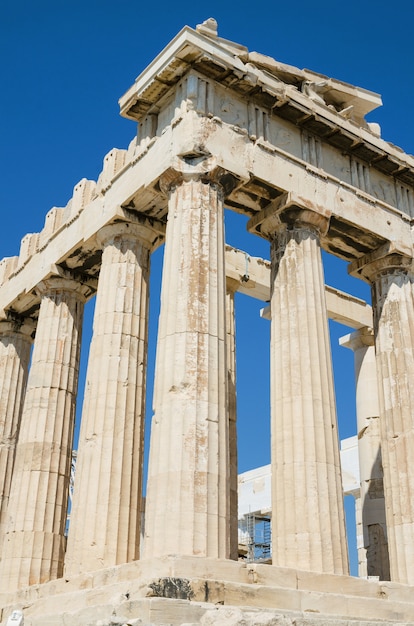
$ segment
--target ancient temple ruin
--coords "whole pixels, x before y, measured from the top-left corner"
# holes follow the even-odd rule
[[[0,622],[6,625],[13,611],[23,611],[25,624],[174,624],[354,624],[414,623],[414,322],[412,224],[414,213],[414,158],[382,139],[377,125],[365,122],[365,115],[382,104],[379,95],[309,71],[297,69],[219,37],[214,19],[194,28],[184,27],[120,99],[121,114],[138,124],[138,132],[127,150],[111,150],[97,182],[80,180],[67,207],[50,209],[41,232],[23,237],[19,255],[0,262]],[[234,295],[239,290],[270,303],[272,526],[272,564],[247,563],[238,559]],[[366,559],[376,541],[382,552],[364,580],[349,576],[328,317],[345,321],[354,331],[343,343],[355,351],[362,517]],[[150,261],[153,250],[165,244],[146,501],[144,539],[140,541]],[[65,535],[84,303],[97,294],[86,381],[70,527]],[[226,246],[223,223],[224,206],[249,217],[248,230],[271,243],[271,260],[252,260],[246,277],[243,252]],[[373,306],[326,287],[321,257],[322,248],[348,262],[351,274],[371,284]]]

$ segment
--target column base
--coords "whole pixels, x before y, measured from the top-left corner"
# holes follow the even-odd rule
[[[32,586],[15,593],[0,593],[1,626],[6,626],[8,618],[14,609],[22,609],[26,622],[32,626],[98,626],[132,624],[144,626],[183,626],[218,626],[255,625],[312,626],[345,626],[354,620],[360,625],[375,626],[386,623],[404,626],[414,622],[414,588],[396,583],[367,580],[344,576],[320,574],[260,564],[248,564],[226,560],[171,555],[146,561],[139,561],[94,572],[68,580],[61,579],[41,585]]]

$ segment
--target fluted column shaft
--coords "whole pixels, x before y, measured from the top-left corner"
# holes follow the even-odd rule
[[[320,572],[343,574],[348,572],[348,563],[336,413],[322,263],[318,231],[326,226],[324,220],[318,215],[302,210],[299,218],[289,225],[281,224],[274,234],[271,249],[272,274],[271,285],[271,405],[272,521],[272,564]]]
[[[226,346],[223,200],[220,186],[208,180],[192,177],[170,187],[155,378],[154,402],[147,489],[145,537],[145,558],[175,553],[179,554],[229,558],[229,473]]]
[[[228,408],[229,430],[229,460],[230,482],[230,558],[234,560],[238,560],[238,465],[237,442],[237,406],[236,383],[236,353],[235,330],[235,293],[239,283],[227,277],[226,282],[226,316],[227,360],[228,382],[227,389],[228,397],[227,404]]]
[[[27,380],[32,340],[31,334],[34,330],[34,325],[28,321],[0,321],[0,559],[1,559],[11,482],[17,441]]]
[[[378,576],[382,580],[389,580],[390,576],[385,509],[381,452],[378,387],[374,342],[374,335],[372,329],[364,328],[344,337],[340,341],[341,345],[354,351],[356,390],[356,405],[358,432],[358,448],[361,492],[360,503],[363,534],[363,547],[361,551],[364,555],[363,559],[359,558],[359,576]]]
[[[367,575],[367,561],[362,518],[361,495],[361,490],[356,491],[358,492],[350,494],[354,496],[355,512],[356,538],[357,555],[358,559],[358,576],[365,578]]]
[[[75,409],[79,364],[81,328],[85,297],[85,290],[80,283],[62,278],[55,277],[44,281],[38,287],[41,301],[35,341],[15,460],[8,510],[8,522],[4,540],[1,589],[13,590],[29,585],[46,582],[62,576],[65,545],[65,532]]]
[[[147,219],[141,224],[124,223],[106,227],[98,234],[103,250],[96,303],[79,442],[77,466],[65,564],[65,575],[69,577],[83,572],[132,561],[139,556],[145,404],[145,378],[146,374],[150,251],[160,236]]]
[[[379,387],[381,436],[382,459],[391,581],[414,585],[414,384],[414,305],[412,260],[396,253],[367,263],[363,273],[370,278],[372,288],[376,357]]]

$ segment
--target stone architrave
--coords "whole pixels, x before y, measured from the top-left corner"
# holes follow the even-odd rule
[[[236,382],[236,353],[235,330],[235,293],[239,287],[239,282],[233,279],[226,277],[226,327],[227,369],[228,373],[227,388],[228,397],[229,441],[230,488],[230,559],[238,560],[238,465],[237,442],[237,405]]]
[[[173,170],[170,180],[164,178],[164,188],[168,187],[169,199],[158,339],[154,391],[154,413],[152,424],[147,490],[144,553],[145,558],[173,554],[229,558],[229,472],[226,339],[223,197],[222,189],[200,166],[201,174],[184,166],[183,176]]]
[[[412,470],[414,466],[414,303],[412,259],[401,254],[379,250],[354,262],[350,268],[351,273],[355,271],[371,283],[372,287],[376,360],[379,386],[381,445],[391,581],[414,585],[414,475]]]
[[[15,454],[26,387],[34,326],[33,321],[29,319],[17,319],[0,321],[0,559],[5,528],[8,504]]]
[[[340,339],[340,345],[351,349],[354,354],[356,389],[356,405],[358,432],[358,448],[360,479],[360,510],[363,538],[363,545],[361,549],[364,558],[359,558],[359,576],[378,576],[380,580],[390,580],[390,572],[388,550],[381,452],[381,447],[378,388],[373,329],[364,328]]]
[[[282,206],[276,215],[271,213],[262,223],[261,233],[271,240],[271,412],[272,518],[272,561],[274,565],[327,573],[348,574],[348,559],[344,515],[338,434],[324,284],[324,278],[320,247],[320,234],[327,232],[328,218],[308,210],[284,211]],[[251,220],[250,227],[261,219],[260,214]]]
[[[28,381],[16,454],[7,516],[8,520],[4,540],[1,574],[1,585],[3,589],[13,590],[29,585],[46,582],[62,576],[66,540],[65,532],[77,387],[79,367],[80,345],[84,303],[86,298],[91,292],[90,288],[75,280],[56,276],[44,280],[37,288],[41,301],[31,366]]]
[[[154,221],[143,219],[141,223],[119,223],[104,227],[97,235],[103,249],[93,326],[93,332],[86,379],[86,386],[80,433],[77,466],[65,564],[65,575],[69,577],[77,574],[131,561],[139,558],[145,402],[145,386],[147,350],[150,252],[162,241],[163,226]]]

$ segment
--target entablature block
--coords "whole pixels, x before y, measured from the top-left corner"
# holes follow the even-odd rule
[[[270,117],[286,120],[299,129],[309,133],[352,157],[359,159],[386,175],[391,175],[405,184],[414,185],[414,158],[378,137],[378,129],[365,121],[364,116],[382,104],[379,94],[306,70],[301,70],[254,52],[250,53],[245,47],[219,38],[216,31],[201,28],[193,29],[185,27],[144,71],[120,100],[121,115],[141,123],[154,107],[159,111],[161,101],[179,91],[186,76],[190,73],[198,73],[207,84],[210,91],[217,87],[224,88],[229,103],[238,99],[266,109]]]

